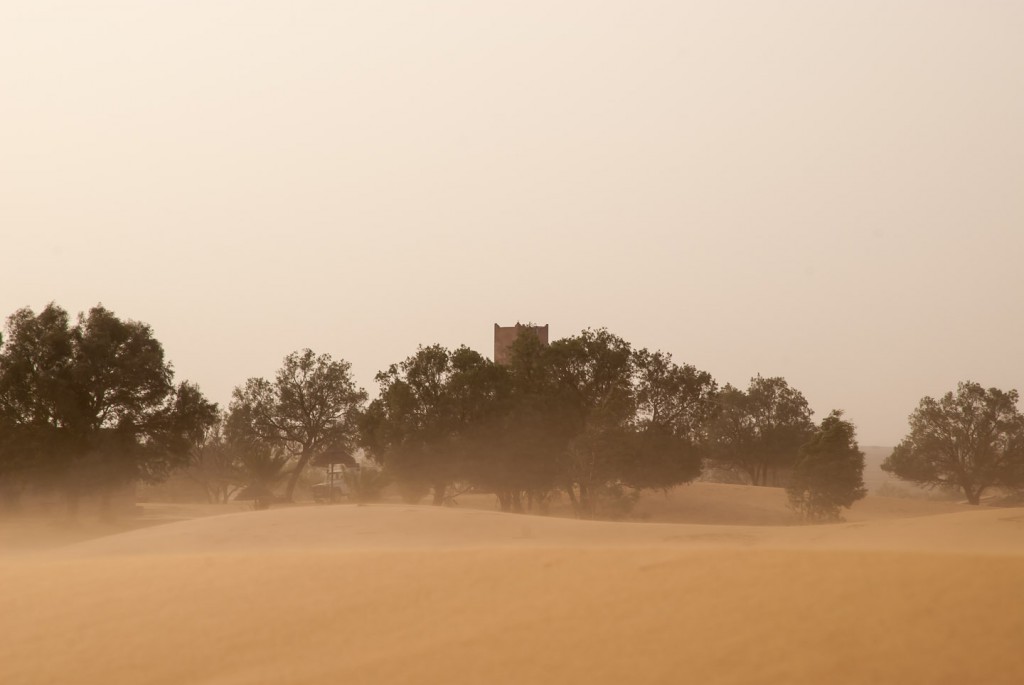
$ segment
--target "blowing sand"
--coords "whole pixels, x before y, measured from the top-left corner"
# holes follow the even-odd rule
[[[783,526],[592,522],[402,505],[301,507],[198,518],[0,559],[0,683],[680,683],[1024,683],[1024,509],[985,508],[909,517],[898,509],[885,518],[885,502],[874,502],[871,517],[831,526]],[[721,490],[723,510],[738,491]]]

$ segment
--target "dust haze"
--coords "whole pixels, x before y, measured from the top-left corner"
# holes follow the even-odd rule
[[[1024,415],[1020,407],[1024,225],[1024,5],[994,0],[783,2],[344,2],[253,0],[0,0],[0,683],[51,683],[736,683],[1018,683],[1024,680]]]

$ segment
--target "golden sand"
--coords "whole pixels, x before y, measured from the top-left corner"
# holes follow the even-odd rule
[[[830,526],[750,526],[656,523],[608,523],[400,505],[337,505],[227,514],[156,526],[60,548],[0,558],[0,683],[189,683],[1021,683],[1024,675],[1024,510],[985,508],[915,517],[882,516]]]

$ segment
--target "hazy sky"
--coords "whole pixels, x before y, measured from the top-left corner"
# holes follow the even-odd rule
[[[922,395],[942,393],[966,379],[1024,389],[1024,1],[840,1],[427,1],[0,0],[0,315],[53,300],[75,313],[100,301],[120,315],[150,322],[178,371],[222,403],[247,376],[272,374],[288,351],[308,346],[351,361],[360,382],[372,391],[375,371],[410,354],[419,343],[465,344],[491,355],[493,323],[549,322],[553,338],[600,326],[741,386],[755,373],[784,376],[807,396],[819,418],[834,407],[846,409],[864,444],[894,444],[906,431],[906,417]]]

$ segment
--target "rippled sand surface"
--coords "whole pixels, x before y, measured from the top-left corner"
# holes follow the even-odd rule
[[[770,526],[667,523],[610,523],[399,505],[302,507],[207,516],[0,558],[0,684],[45,683],[680,683],[1021,683],[1024,675],[1024,509],[981,508],[913,517],[876,501],[870,517],[830,526]],[[721,498],[742,498],[742,490],[720,489]]]

